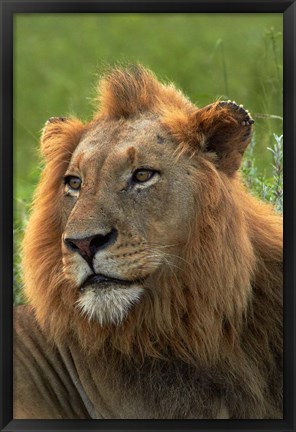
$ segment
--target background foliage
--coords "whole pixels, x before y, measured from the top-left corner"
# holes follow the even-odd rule
[[[200,107],[212,102],[218,98],[235,100],[247,107],[255,120],[256,134],[242,168],[247,182],[258,196],[273,202],[281,211],[282,193],[282,84],[282,14],[25,14],[17,14],[14,19],[14,199],[15,271],[14,278],[16,303],[22,302],[20,287],[22,282],[20,265],[21,255],[20,243],[28,216],[30,202],[42,167],[38,157],[40,131],[48,117],[73,114],[84,120],[90,119],[95,108],[92,102],[95,96],[96,80],[103,66],[123,62],[138,62],[153,70],[160,79],[173,82]]]

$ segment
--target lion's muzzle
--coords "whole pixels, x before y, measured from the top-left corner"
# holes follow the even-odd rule
[[[139,284],[143,283],[147,277],[145,278],[133,280],[122,279],[111,277],[107,275],[101,274],[94,274],[90,276],[89,276],[80,287],[80,291],[83,292],[86,288],[90,287],[94,288],[104,288],[109,285],[118,286],[125,287],[123,286],[129,287],[132,285]]]
[[[96,253],[114,244],[116,241],[118,234],[117,230],[114,227],[111,231],[106,234],[97,234],[90,236],[82,238],[64,238],[64,243],[69,250],[77,252],[87,261],[91,268],[93,268],[93,259]]]

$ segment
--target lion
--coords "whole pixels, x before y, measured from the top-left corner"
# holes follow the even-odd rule
[[[235,102],[218,100],[200,109],[171,83],[161,83],[151,72],[140,65],[110,69],[101,79],[98,88],[98,108],[90,122],[84,123],[75,118],[51,117],[42,131],[41,150],[45,165],[36,193],[23,244],[23,261],[25,292],[28,304],[15,308],[14,367],[14,419],[279,419],[283,417],[282,404],[282,217],[269,205],[260,201],[247,190],[239,171],[241,160],[251,138],[254,120],[246,109]]]

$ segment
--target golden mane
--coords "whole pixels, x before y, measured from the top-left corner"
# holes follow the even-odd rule
[[[118,68],[112,70],[108,73],[99,81],[98,90],[98,102],[100,107],[99,116],[114,119],[133,117],[147,111],[159,113],[164,109],[178,109],[187,112],[194,111],[194,105],[172,84],[165,85],[160,83],[152,73],[144,68],[140,65],[132,65],[124,69]]]
[[[35,312],[37,320],[55,342],[61,342],[67,337],[76,337],[85,351],[90,352],[111,346],[121,353],[140,361],[146,356],[164,358],[172,355],[189,363],[214,363],[221,357],[226,358],[234,352],[243,359],[246,351],[255,361],[270,349],[270,333],[272,330],[274,346],[279,349],[281,342],[280,322],[281,318],[280,297],[282,252],[282,221],[268,205],[261,203],[246,191],[236,171],[246,144],[233,151],[229,142],[222,151],[220,172],[215,167],[216,155],[214,146],[200,159],[198,167],[193,167],[192,181],[196,186],[195,204],[202,216],[190,227],[183,225],[187,243],[180,251],[181,269],[173,273],[161,272],[155,282],[156,291],[149,291],[147,301],[138,303],[120,326],[108,325],[103,327],[82,317],[75,305],[77,293],[64,276],[62,268],[61,235],[63,228],[62,211],[60,203],[62,179],[74,150],[85,131],[92,127],[92,122],[84,125],[78,120],[70,119],[53,123],[43,132],[41,150],[47,162],[35,195],[32,214],[26,232],[23,247],[23,263],[26,295]],[[93,121],[115,121],[149,112],[160,117],[163,124],[176,140],[179,152],[203,152],[205,145],[204,134],[215,129],[212,119],[216,104],[210,110],[200,111],[180,92],[172,85],[160,84],[151,73],[139,67],[114,70],[99,83],[100,110]],[[226,108],[220,108],[218,118],[226,121]],[[226,161],[222,154],[226,151],[231,155]],[[197,118],[201,127],[196,131]],[[243,347],[239,342],[242,337],[244,341]],[[239,139],[234,135],[231,142]],[[235,118],[227,121],[235,123]]]

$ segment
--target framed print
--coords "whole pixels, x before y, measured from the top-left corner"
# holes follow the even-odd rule
[[[1,427],[2,431],[61,430],[141,431],[158,430],[247,430],[295,431],[295,359],[294,236],[295,152],[295,1],[189,1],[185,2],[126,1],[1,1],[1,315]]]

